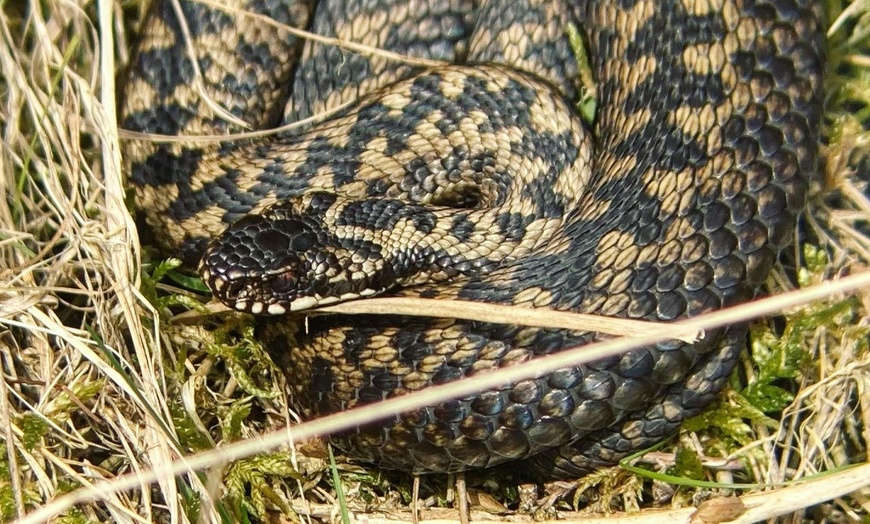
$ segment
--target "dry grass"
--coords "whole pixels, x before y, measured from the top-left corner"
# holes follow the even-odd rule
[[[169,323],[168,300],[156,301],[154,266],[146,256],[144,266],[137,233],[128,211],[119,158],[114,72],[127,60],[130,25],[141,18],[141,2],[97,0],[0,1],[0,357],[4,374],[4,394],[0,395],[0,520],[94,522],[231,521],[248,511],[310,515],[315,521],[337,515],[334,495],[324,481],[324,461],[297,455],[282,445],[287,432],[270,433],[265,440],[250,440],[289,423],[279,377],[251,344],[221,344],[227,336],[200,327]],[[748,409],[737,392],[726,396],[711,420],[731,422],[741,439],[727,432],[686,432],[679,441],[699,455],[716,455],[739,461],[710,462],[704,475],[725,484],[736,481],[777,485],[850,464],[864,464],[863,469],[843,471],[800,490],[800,485],[754,495],[745,501],[744,521],[765,517],[755,510],[787,500],[788,523],[826,513],[848,519],[869,518],[870,350],[867,342],[870,295],[865,274],[845,283],[863,288],[856,300],[829,285],[828,290],[809,287],[849,273],[857,274],[870,264],[870,203],[865,196],[870,164],[855,174],[856,159],[870,148],[870,137],[861,124],[870,122],[870,55],[863,53],[870,16],[866,2],[856,2],[834,28],[832,60],[841,66],[829,83],[833,93],[826,180],[817,187],[804,222],[804,240],[823,250],[800,252],[798,302],[830,295],[805,307],[767,302],[737,311],[748,316],[788,310],[775,333],[763,322],[755,331],[755,356],[787,345],[807,356],[792,379],[771,382],[798,386],[778,421]],[[376,475],[342,466],[351,511],[393,514],[394,522],[408,518]],[[670,488],[655,480],[653,502],[683,507],[699,501],[697,492]],[[793,278],[784,269],[771,277],[770,290],[773,295],[793,289]],[[630,509],[637,501],[628,491],[598,486],[609,505],[608,492]],[[321,433],[335,419],[297,427],[296,436]],[[758,362],[746,359],[743,380],[753,382],[763,375]],[[474,513],[474,518],[507,522],[521,518],[495,515],[493,510]],[[559,504],[538,515],[578,518]],[[662,519],[683,518],[694,509],[676,510]],[[430,510],[424,517],[456,518]],[[839,495],[852,494],[821,506],[815,504]],[[647,508],[641,513],[645,522],[654,516]],[[844,98],[863,100],[865,104],[843,103]],[[612,351],[632,341],[608,345]],[[294,481],[293,467],[305,478]]]

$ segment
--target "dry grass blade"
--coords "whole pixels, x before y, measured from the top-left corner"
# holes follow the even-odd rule
[[[330,313],[350,315],[401,315],[434,318],[452,318],[547,328],[586,330],[616,336],[639,336],[664,326],[653,322],[642,321],[541,309],[530,309],[523,307],[480,303],[457,300],[450,301],[409,297],[377,297],[363,300],[341,303],[309,310],[311,314]],[[685,335],[675,335],[674,338],[691,343],[700,340],[704,335],[701,331]],[[173,318],[177,321],[185,321],[202,317],[201,312],[189,311]],[[231,310],[215,301],[205,305],[211,313],[221,313]]]
[[[145,12],[144,0],[7,0],[0,4],[0,194],[0,320],[0,362],[4,375],[0,414],[0,520],[91,522],[215,522],[237,501],[228,495],[235,487],[225,468],[284,448],[292,440],[337,431],[402,410],[514,380],[663,338],[787,309],[781,330],[759,323],[752,359],[785,343],[806,357],[798,375],[785,381],[796,386],[777,421],[764,417],[739,419],[747,439],[729,444],[716,432],[684,435],[683,439],[745,466],[753,481],[777,484],[848,464],[867,462],[870,431],[870,355],[867,339],[870,304],[870,239],[869,161],[870,54],[866,53],[870,6],[860,1],[843,6],[830,0],[832,60],[839,64],[831,78],[827,179],[813,194],[801,236],[810,246],[796,253],[801,290],[682,324],[645,328],[640,338],[610,341],[515,368],[332,417],[306,422],[284,431],[290,420],[278,379],[252,358],[233,369],[230,353],[213,350],[224,333],[164,322],[170,312],[148,286],[155,265],[144,258],[129,210],[118,151],[124,132],[116,127],[114,74],[128,59],[129,29]],[[869,514],[866,465],[812,483],[744,497],[743,521],[766,518],[864,487],[857,495],[830,503],[828,510],[853,521]],[[290,507],[312,519],[329,520],[333,504],[326,486],[311,487],[320,471],[313,466],[302,495],[285,481],[291,474],[269,462],[275,474],[256,469],[241,484],[241,493],[250,493],[259,478],[271,512]],[[567,317],[540,311],[505,312],[507,322],[534,315],[540,325],[563,325]],[[794,276],[782,270],[771,277],[769,295],[779,295],[794,288]],[[366,509],[389,501],[391,495],[358,482]],[[324,43],[407,62],[404,57],[329,38]],[[747,357],[743,373],[749,381],[759,379],[759,363]],[[372,301],[341,308],[397,307]],[[305,472],[307,458],[293,456],[295,470]],[[722,405],[734,409],[741,399],[735,392]],[[786,500],[786,505],[766,515],[772,500]],[[844,299],[840,292],[861,287],[856,298]],[[668,513],[669,518],[685,518],[692,508]],[[484,515],[487,522],[521,518]],[[673,505],[693,503],[676,493]],[[837,102],[848,98],[864,100],[863,104]],[[642,512],[644,523],[655,515]]]

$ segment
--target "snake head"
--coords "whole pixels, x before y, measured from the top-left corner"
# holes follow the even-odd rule
[[[259,214],[247,215],[229,227],[206,248],[199,269],[203,279],[219,300],[233,309],[254,314],[280,314],[380,294],[405,284],[434,267],[443,274],[446,270],[435,263],[440,247],[431,247],[443,236],[432,212],[418,205],[383,198],[354,200],[324,192],[315,191],[272,205]],[[446,252],[443,257],[449,262],[453,260]]]
[[[220,301],[229,307],[243,312],[277,314],[311,308],[323,302],[318,292],[326,276],[324,256],[317,254],[317,248],[327,242],[316,219],[300,216],[291,205],[278,204],[266,210],[263,214],[247,215],[232,225],[206,248],[199,267],[202,278]]]

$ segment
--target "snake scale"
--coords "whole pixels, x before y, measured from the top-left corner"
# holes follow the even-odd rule
[[[661,321],[694,316],[752,298],[791,237],[811,178],[817,171],[824,52],[819,7],[811,0],[348,0],[257,0],[217,1],[157,0],[147,19],[124,86],[120,124],[125,129],[161,135],[224,135],[300,122],[294,129],[217,141],[128,141],[124,151],[130,186],[160,248],[195,265],[221,302],[260,316],[257,333],[287,377],[294,405],[307,417],[331,413],[603,339],[604,335],[449,319],[313,316],[303,330],[292,317],[315,305],[379,294],[467,300]],[[735,325],[708,333],[699,343],[668,342],[406,414],[335,437],[339,447],[361,460],[413,472],[454,472],[528,458],[536,470],[551,476],[579,475],[674,433],[683,419],[699,412],[722,388],[746,340],[746,326]],[[579,28],[588,49],[598,109],[592,125],[574,110],[580,88],[577,62],[566,35],[569,24]],[[417,59],[403,60],[294,36],[288,26]]]

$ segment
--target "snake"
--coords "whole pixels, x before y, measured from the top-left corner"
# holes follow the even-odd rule
[[[809,0],[319,0],[156,0],[145,18],[121,91],[119,125],[144,135],[123,142],[124,169],[135,203],[158,248],[195,268],[220,302],[255,316],[257,336],[285,376],[292,407],[312,419],[610,338],[594,331],[541,328],[472,320],[386,315],[306,315],[317,306],[381,295],[472,301],[661,322],[680,321],[756,297],[783,249],[791,245],[810,182],[820,169],[819,141],[825,55],[821,7]],[[720,393],[747,342],[747,325],[739,323],[708,331],[700,342],[668,341],[376,421],[331,437],[336,446],[356,460],[413,473],[458,472],[519,462],[550,478],[583,475],[675,434],[684,420],[701,412]],[[590,95],[596,107],[592,119],[578,112],[578,101]]]

